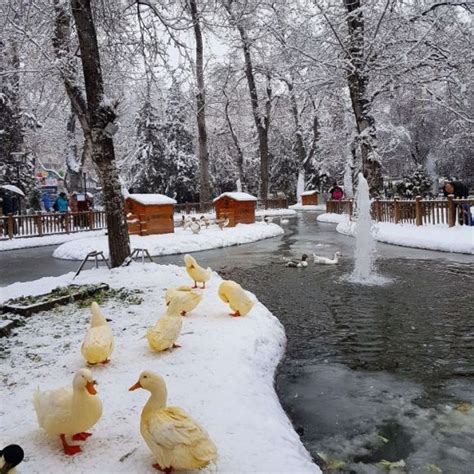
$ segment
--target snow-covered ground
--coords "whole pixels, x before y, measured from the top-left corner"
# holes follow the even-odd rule
[[[283,228],[275,224],[268,224],[261,222],[252,224],[239,224],[232,228],[225,228],[221,230],[216,226],[211,226],[207,229],[202,229],[199,234],[195,234],[189,229],[176,228],[174,234],[164,234],[145,236],[130,235],[132,248],[146,248],[152,256],[187,253],[248,243],[284,234]],[[82,260],[90,252],[94,250],[103,251],[105,256],[109,255],[107,236],[79,240],[61,245],[54,251],[53,256],[57,258],[71,260]]]
[[[83,239],[85,237],[95,237],[105,235],[105,230],[101,230],[97,231],[80,232],[67,234],[48,235],[41,237],[19,238],[8,240],[0,241],[0,251],[9,250],[13,250],[25,248],[39,247],[59,244],[79,239]]]
[[[396,245],[448,252],[453,252],[470,254],[474,254],[474,227],[470,226],[457,226],[450,228],[446,225],[428,225],[418,226],[411,224],[398,224],[383,222],[374,224],[372,231],[374,238],[378,241]],[[346,235],[354,236],[355,222],[345,219],[338,224],[336,228],[337,231]]]
[[[316,205],[303,205],[299,203],[289,206],[289,208],[294,210],[311,211],[325,211],[326,209],[326,205],[325,203]]]
[[[348,220],[348,215],[346,214],[326,213],[325,213],[318,215],[317,220],[319,222],[329,223],[333,223],[337,224],[346,220]]]
[[[474,226],[457,226],[450,228],[446,225],[442,224],[438,225],[428,225],[418,226],[411,224],[398,224],[383,222],[373,224],[372,231],[374,238],[378,241],[395,245],[441,251],[474,254]],[[326,213],[318,216],[317,221],[338,224],[336,230],[340,233],[354,237],[355,225],[355,221],[350,221],[348,214],[343,214]]]
[[[163,296],[165,288],[191,283],[184,269],[173,265],[166,266],[134,263],[129,267],[108,271],[103,269],[84,271],[74,283],[106,282],[113,288],[124,287],[143,290],[143,304],[126,306],[122,301],[110,300],[102,306],[104,314],[108,317],[115,337],[115,350],[108,365],[91,368],[98,383],[98,394],[104,405],[103,417],[92,430],[93,436],[83,444],[83,453],[70,457],[63,455],[59,439],[50,438],[38,428],[31,398],[36,387],[46,390],[69,384],[75,372],[85,365],[80,353],[80,346],[89,321],[89,310],[72,305],[34,315],[6,341],[6,351],[2,359],[0,392],[3,444],[18,443],[25,449],[26,458],[17,471],[27,473],[154,473],[154,460],[139,432],[140,414],[149,394],[141,389],[130,394],[126,389],[136,382],[141,371],[147,369],[160,373],[167,381],[169,404],[179,406],[187,411],[204,426],[219,449],[217,464],[208,467],[204,472],[233,473],[319,473],[281,407],[273,387],[274,372],[284,350],[285,336],[281,324],[259,301],[247,316],[238,319],[228,316],[229,308],[219,300],[216,293],[221,278],[214,273],[200,305],[185,319],[179,342],[183,347],[160,355],[150,352],[144,334],[165,311]],[[72,283],[73,272],[59,277],[50,277],[27,283],[16,283],[6,288],[0,299],[30,294],[41,294],[57,286]]]
[[[278,208],[276,209],[257,209],[255,213],[257,221],[265,216],[294,216],[297,214],[295,210],[287,208]],[[198,219],[203,215],[209,219],[215,219],[215,213],[190,213],[192,214],[174,213],[174,219],[175,223],[181,222],[183,214],[187,219],[194,217]]]

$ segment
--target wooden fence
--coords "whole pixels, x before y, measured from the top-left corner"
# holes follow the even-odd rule
[[[86,211],[75,213],[40,213],[28,215],[10,215],[0,217],[0,239],[10,238],[9,239],[24,237],[40,237],[46,235],[50,235],[104,229],[106,225],[105,211]]]
[[[452,228],[457,222],[469,225],[472,218],[469,207],[474,206],[474,199],[455,199],[452,195],[445,199],[432,200],[424,199],[419,196],[414,200],[403,200],[399,199],[387,200],[381,200],[377,199],[372,202],[371,210],[373,219],[378,222],[407,223],[414,224],[418,226],[430,224],[446,224]],[[353,200],[348,200],[334,201],[328,200],[326,204],[326,212],[352,215],[355,209],[355,205]]]
[[[175,205],[175,212],[178,213],[190,214],[193,213],[208,213],[215,212],[214,206],[214,202],[206,202],[201,205],[201,203],[189,203],[179,204]],[[267,209],[288,208],[288,203],[287,198],[269,198],[267,201]],[[265,204],[263,200],[257,200],[257,208],[261,209],[265,208]]]

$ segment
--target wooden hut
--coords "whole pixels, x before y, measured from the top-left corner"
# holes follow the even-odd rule
[[[167,196],[160,194],[131,194],[127,196],[125,203],[125,209],[127,216],[127,220],[129,227],[129,233],[143,235],[174,233],[174,223],[173,219],[175,200]]]
[[[257,198],[247,193],[241,192],[225,192],[213,200],[217,219],[222,219],[229,218],[229,227],[232,227],[239,223],[251,224],[255,222],[255,214]]]
[[[314,190],[309,190],[311,191],[306,191],[301,194],[302,201],[302,205],[318,205],[319,199],[319,192]]]

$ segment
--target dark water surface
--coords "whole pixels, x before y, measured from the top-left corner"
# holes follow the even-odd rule
[[[302,213],[285,227],[285,236],[247,245],[197,253],[196,258],[205,265],[209,265],[224,277],[234,279],[256,295],[284,324],[288,340],[286,356],[280,365],[277,377],[277,390],[281,401],[307,448],[325,472],[352,473],[377,473],[390,472],[467,474],[474,472],[474,410],[471,406],[474,396],[474,258],[470,256],[435,252],[378,244],[378,272],[393,281],[385,286],[364,286],[348,283],[344,278],[352,269],[354,240],[336,233],[332,224],[316,224],[316,213]],[[286,268],[281,262],[284,256],[299,256],[304,252],[331,256],[337,249],[343,253],[342,264],[335,266],[318,266],[311,263],[307,269]],[[159,263],[182,263],[182,255],[154,259]],[[11,252],[10,260],[18,259],[17,267],[22,265],[22,255]],[[398,467],[385,463],[381,461],[398,462]],[[52,271],[60,270],[52,264]]]

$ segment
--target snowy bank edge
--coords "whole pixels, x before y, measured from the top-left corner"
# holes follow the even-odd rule
[[[131,236],[131,248],[147,248],[152,257],[190,253],[251,243],[285,234],[284,230],[278,225],[272,223],[268,224],[259,222],[252,224],[239,224],[235,227],[222,230],[216,228],[211,230],[204,229],[201,233],[194,235],[189,229],[185,231],[180,228],[176,229],[174,234],[160,234],[143,237],[137,236]],[[106,258],[108,258],[109,253],[107,238],[86,238],[65,243],[56,248],[53,254],[54,258],[66,260],[83,260],[89,252],[96,250],[103,251]]]
[[[233,386],[224,393],[227,404],[230,393],[234,398],[234,403],[238,406],[243,397],[247,410],[251,408],[250,424],[235,423],[225,427],[226,420],[216,420],[216,414],[209,415],[209,409],[204,409],[203,400],[192,401],[204,410],[193,414],[199,418],[214,437],[220,451],[220,458],[217,463],[217,472],[239,472],[240,460],[245,459],[256,472],[267,472],[267,467],[273,472],[321,473],[319,468],[313,463],[280,403],[274,387],[276,369],[284,354],[286,339],[283,326],[273,314],[255,298],[256,304],[250,315],[238,320],[217,318],[218,330],[224,320],[229,325],[240,324],[239,336],[243,336],[242,327],[246,325],[246,339],[241,338],[235,345],[235,352],[240,355],[239,362],[243,375],[250,373],[255,385],[241,388],[240,392]],[[73,459],[63,457],[55,441],[46,437],[37,428],[33,413],[28,413],[17,426],[14,419],[9,433],[23,432],[18,441],[25,444],[26,437],[36,450],[32,452],[29,444],[23,446],[30,450],[30,458],[26,463],[29,473],[42,472],[49,469],[53,472],[64,469],[72,473],[80,473],[83,466],[75,464]],[[183,268],[172,265],[147,264],[138,266],[133,264],[129,267],[116,269],[109,273],[104,270],[90,270],[82,273],[79,283],[94,283],[105,281],[112,287],[119,287],[131,280],[129,275],[135,272],[150,273],[141,281],[159,280],[157,273],[162,272],[161,284],[176,284],[176,275],[180,280],[185,276]],[[138,472],[153,472],[148,464],[151,458],[138,432],[130,434],[131,439],[124,439],[120,450],[125,452],[134,447],[133,454],[124,464],[116,464],[114,472]],[[57,277],[48,277],[31,282],[15,283],[5,288],[10,296],[39,294],[72,281],[73,272]],[[112,467],[103,452],[103,447],[89,443],[81,457],[86,462],[105,462],[107,466]],[[218,387],[223,374],[206,365],[213,357],[203,360],[209,378],[207,386]],[[190,389],[172,395],[174,400],[184,397],[184,406],[194,405],[188,399],[205,395],[196,390]],[[68,364],[56,364],[69,370],[80,360],[80,354],[70,353],[56,356],[64,362],[70,359]],[[25,400],[12,393],[8,405],[24,406]],[[211,347],[204,345],[211,353],[223,350],[214,338],[209,340]],[[41,385],[54,386],[53,375],[43,369],[47,380],[41,380]],[[222,278],[214,271],[210,288],[215,291]],[[107,385],[106,374],[114,375],[110,373],[111,366],[100,374],[102,391]],[[105,425],[96,431],[99,443],[103,442],[100,432],[106,430]],[[243,439],[242,444],[228,443],[236,436]],[[133,413],[134,424],[138,424],[138,413]],[[134,403],[141,408],[144,401],[140,399]],[[200,325],[199,314],[194,321],[196,327]],[[241,416],[240,410],[228,418]],[[25,391],[34,389],[35,380]],[[39,470],[34,469],[35,454]],[[254,331],[259,328],[266,331],[262,334]],[[204,472],[216,472],[213,466]],[[252,402],[244,398],[250,395],[254,398]],[[146,341],[142,340],[137,344],[146,346]],[[210,298],[211,294],[208,288],[205,295]],[[186,348],[192,344],[186,339]],[[45,447],[50,456],[44,456]],[[180,373],[179,363],[175,372]],[[155,291],[161,299],[161,292]],[[0,392],[9,388],[1,387]],[[150,363],[145,360],[143,366]],[[19,374],[20,380],[25,375]],[[115,441],[112,436],[112,446]]]

